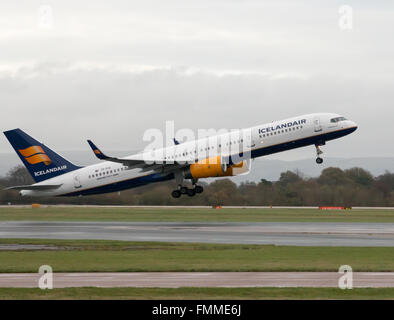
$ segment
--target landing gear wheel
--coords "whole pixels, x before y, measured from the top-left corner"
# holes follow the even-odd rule
[[[180,188],[181,195],[182,194],[187,194],[188,190],[188,188],[183,186]]]
[[[198,185],[196,185],[194,189],[196,193],[202,193],[203,191],[203,187]]]
[[[190,197],[194,196],[196,193],[195,189],[187,189],[187,195]]]
[[[316,152],[316,157],[317,155],[316,162],[317,164],[321,164],[323,163],[323,159],[319,156],[324,153],[323,152],[320,147],[320,146],[325,144],[326,143],[322,142],[318,144],[315,144]]]
[[[171,194],[173,198],[179,198],[181,196],[181,192],[178,190],[173,190]]]

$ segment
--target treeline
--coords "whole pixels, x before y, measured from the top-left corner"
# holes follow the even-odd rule
[[[114,205],[224,205],[277,206],[394,206],[394,173],[387,172],[377,177],[372,176],[370,172],[358,167],[344,170],[332,166],[323,170],[318,178],[306,178],[299,172],[287,171],[282,173],[278,181],[273,182],[262,179],[259,183],[244,183],[237,185],[228,179],[218,179],[209,184],[201,182],[204,187],[204,192],[194,197],[183,196],[178,199],[173,199],[170,194],[175,187],[175,182],[166,182],[154,184],[121,192],[94,196],[75,197],[69,198],[63,197],[41,198],[34,198],[20,197],[18,191],[0,191],[0,204],[29,204],[33,202],[52,204],[85,204]],[[6,177],[0,178],[0,187],[4,188],[8,186],[29,184],[34,183],[24,167],[18,166],[11,170]]]

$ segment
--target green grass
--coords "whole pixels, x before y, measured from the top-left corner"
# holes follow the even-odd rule
[[[4,207],[0,208],[0,221],[20,221],[24,220],[33,221],[141,221],[145,222],[154,221],[158,222],[161,221],[172,222],[176,221],[189,222],[394,222],[394,210],[367,209],[337,210],[324,211],[316,209],[283,209],[279,208],[265,209],[253,209],[255,208],[241,209],[223,208],[218,210],[209,208],[204,209],[196,208],[116,208],[90,207],[73,207],[69,208],[65,207],[50,206],[35,209],[29,208],[24,208]]]
[[[390,247],[305,247],[261,245],[196,244],[190,243],[159,243],[115,241],[75,240],[30,240],[1,239],[0,244],[46,244],[58,246],[60,250],[14,251],[0,251],[0,272],[37,272],[40,265],[50,264],[55,272],[114,272],[165,271],[333,271],[337,272],[340,265],[351,265],[354,271],[394,271],[394,249]]]
[[[103,299],[137,299],[141,300],[166,299],[173,299],[177,300],[188,299],[198,300],[197,299],[259,299],[369,299],[394,299],[394,288],[366,288],[347,290],[343,290],[336,288],[177,288],[173,289],[153,288],[89,288],[68,288],[47,290],[19,288],[0,288],[0,299]]]

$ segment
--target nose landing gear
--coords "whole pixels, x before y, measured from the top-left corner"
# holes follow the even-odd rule
[[[320,147],[322,146],[316,144],[315,146],[316,150],[316,156],[317,154],[316,163],[318,164],[322,164],[323,162],[323,158],[320,157],[320,156],[323,152]]]

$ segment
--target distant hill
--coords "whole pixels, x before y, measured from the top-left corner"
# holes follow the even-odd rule
[[[237,183],[249,181],[259,182],[262,178],[267,180],[274,181],[278,180],[281,172],[289,170],[293,171],[297,170],[304,174],[305,177],[317,177],[323,169],[331,166],[346,169],[353,167],[360,167],[369,171],[375,176],[382,174],[386,171],[394,172],[394,157],[376,157],[354,158],[324,158],[324,163],[321,165],[317,165],[313,157],[306,159],[293,161],[275,160],[264,158],[255,159],[252,163],[252,171],[248,175],[233,177],[233,181]],[[99,162],[90,150],[85,151],[64,151],[60,153],[73,162],[80,165],[87,165]],[[4,176],[10,169],[16,165],[21,164],[21,162],[15,153],[0,153],[0,176]],[[133,153],[132,151],[111,151],[110,153],[114,155],[123,156]]]

